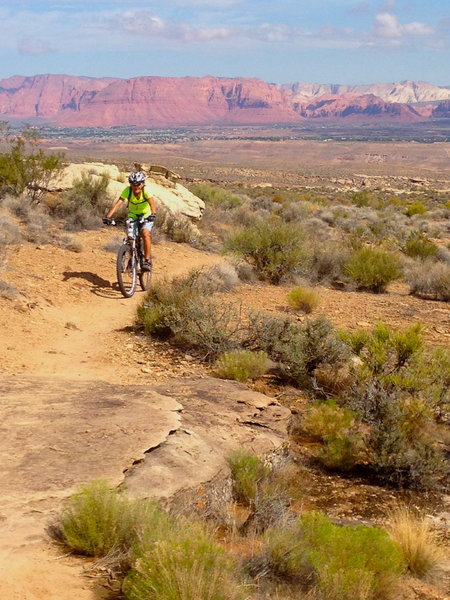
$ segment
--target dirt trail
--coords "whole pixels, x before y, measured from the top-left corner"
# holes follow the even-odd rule
[[[83,247],[82,253],[75,253],[55,247],[26,245],[15,248],[11,254],[2,278],[22,293],[16,301],[0,301],[1,337],[3,356],[0,373],[25,373],[43,376],[60,376],[78,379],[98,379],[121,383],[128,381],[138,374],[138,369],[133,373],[112,360],[114,349],[128,343],[126,328],[132,325],[136,308],[144,296],[140,289],[131,300],[123,298],[115,282],[115,255],[102,249],[114,235],[108,230],[93,233],[81,233],[76,237]],[[170,277],[200,266],[210,266],[221,261],[220,257],[199,252],[190,248],[170,243],[162,243],[155,248],[155,278]]]

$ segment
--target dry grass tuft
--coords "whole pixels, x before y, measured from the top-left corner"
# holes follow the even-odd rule
[[[415,576],[421,579],[430,579],[437,573],[442,565],[445,555],[443,547],[439,543],[436,532],[432,530],[429,521],[423,516],[408,507],[404,506],[397,509],[390,515],[387,528],[392,538],[399,546],[403,555],[409,571]]]

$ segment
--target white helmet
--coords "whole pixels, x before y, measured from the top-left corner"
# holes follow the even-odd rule
[[[138,185],[144,183],[145,183],[145,176],[142,172],[138,171],[134,171],[129,175],[128,180],[130,184]]]

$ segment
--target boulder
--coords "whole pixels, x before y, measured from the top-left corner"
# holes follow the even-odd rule
[[[147,186],[155,197],[157,206],[162,205],[171,213],[184,216],[193,220],[200,220],[205,206],[204,202],[179,183],[177,175],[164,167],[145,166],[145,171],[148,175]],[[127,179],[128,173],[121,172],[116,165],[97,163],[70,163],[62,171],[58,177],[53,179],[48,186],[48,191],[53,192],[64,191],[73,187],[75,181],[79,179],[85,174],[89,175],[95,180],[99,180],[104,175],[108,176],[109,180],[107,191],[112,201],[120,196],[123,190],[128,184]]]

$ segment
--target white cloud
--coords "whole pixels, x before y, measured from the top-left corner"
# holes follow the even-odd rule
[[[389,39],[398,39],[409,37],[432,35],[435,30],[433,27],[424,23],[414,22],[408,24],[402,25],[394,14],[389,12],[382,12],[376,15],[373,30],[375,37]]]
[[[19,42],[17,48],[20,54],[36,56],[37,55],[47,54],[54,51],[47,42],[48,41],[37,38],[26,38],[22,38]]]

